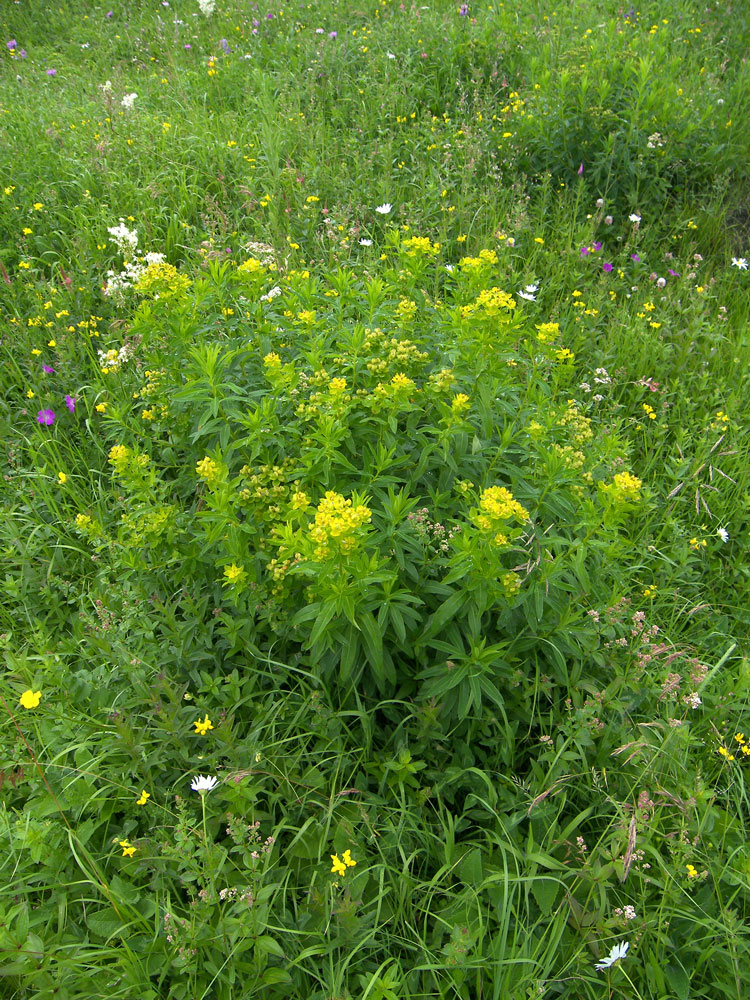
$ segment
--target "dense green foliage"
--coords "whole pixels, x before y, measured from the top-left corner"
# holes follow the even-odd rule
[[[0,255],[3,594],[0,771],[0,997],[47,998],[406,1000],[413,998],[743,1000],[750,904],[745,773],[750,763],[748,624],[748,232],[747,11],[740,5],[672,0],[614,14],[609,5],[347,3],[127,2],[120,8],[23,0],[2,9]]]

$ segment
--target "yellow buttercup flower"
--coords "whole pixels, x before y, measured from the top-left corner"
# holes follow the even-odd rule
[[[150,792],[142,791],[140,796],[137,800],[136,805],[145,805],[147,801],[150,797]]]
[[[21,706],[27,709],[32,709],[38,707],[41,699],[41,691],[37,691],[35,692],[30,689],[23,692],[20,698],[19,702]]]
[[[122,856],[125,857],[125,856],[132,857],[137,849],[130,844],[127,839],[118,842],[120,847],[122,847],[123,851]]]

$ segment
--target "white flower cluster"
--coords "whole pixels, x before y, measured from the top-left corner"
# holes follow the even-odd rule
[[[107,296],[119,296],[137,282],[149,265],[164,262],[165,254],[149,252],[143,256],[133,260],[125,260],[123,270],[118,273],[112,270],[107,271],[107,280],[104,291]],[[115,243],[121,255],[126,259],[137,250],[138,242],[138,234],[136,229],[128,230],[122,217],[118,226],[108,228],[111,240]]]
[[[664,142],[662,141],[662,137],[660,133],[656,132],[648,137],[647,148],[653,149],[654,148],[660,148],[664,146]]]
[[[269,292],[261,296],[260,297],[259,301],[264,302],[269,302],[278,296],[282,294],[281,286],[275,286],[269,290]]]
[[[208,17],[214,13],[215,9],[215,0],[198,0],[198,5],[200,10],[202,14]]]
[[[121,102],[121,106],[127,110],[132,110],[135,101],[138,95],[134,92],[123,95]]]
[[[134,253],[138,245],[138,237],[137,230],[128,230],[124,223],[125,219],[119,218],[120,225],[108,228],[111,239],[117,246],[119,252],[124,256],[130,253]]]

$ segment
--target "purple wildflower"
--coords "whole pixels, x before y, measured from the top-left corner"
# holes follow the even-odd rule
[[[671,276],[676,277],[680,277],[679,273],[669,268],[668,272]]]
[[[227,40],[223,37],[220,42],[225,54],[229,54],[231,50]]]
[[[334,39],[334,41],[337,37],[337,31],[332,31],[330,32],[329,33],[329,38]]]
[[[578,171],[578,176],[582,176],[584,172],[584,166],[582,162],[581,161]]]
[[[55,369],[53,367],[46,364],[42,364],[43,371],[47,374],[49,374],[54,373]]]
[[[50,409],[39,410],[37,417],[37,421],[42,425],[48,426],[53,424],[56,418],[54,411]]]
[[[589,248],[586,246],[580,248],[580,256],[583,257],[587,256],[589,253]]]
[[[6,43],[7,45],[8,50],[13,51],[17,46],[17,42],[15,39],[11,39]]]
[[[23,49],[21,49],[18,53],[18,54],[21,59],[25,59],[27,56],[27,52]]]
[[[184,46],[185,50],[191,50],[192,47],[190,43],[186,43]]]
[[[631,255],[631,259],[636,262],[640,262],[641,259],[638,254],[635,253]]]
[[[459,10],[459,15],[462,16],[467,16],[468,14],[468,3],[463,3]]]
[[[68,409],[71,413],[75,411],[76,401],[75,397],[69,395],[65,395],[65,403]]]
[[[113,11],[110,11],[105,14],[106,18],[112,18],[113,14]]]
[[[56,76],[57,72],[55,68],[51,68],[46,70],[46,75],[52,77]]]
[[[608,273],[612,271],[613,267],[612,263],[606,262],[602,264],[603,271]]]
[[[601,250],[602,248],[602,244],[599,240],[593,244],[593,250],[597,252]]]

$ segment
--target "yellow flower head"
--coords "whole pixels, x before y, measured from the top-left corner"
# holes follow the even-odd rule
[[[64,485],[67,481],[67,476],[64,472],[60,471],[59,473],[58,471],[58,482],[62,485]]]
[[[343,877],[346,873],[346,865],[339,859],[338,855],[330,855],[333,866],[331,869],[331,873],[337,874]]]
[[[198,719],[193,723],[195,727],[195,733],[199,735],[205,735],[210,730],[214,728],[212,723],[207,714],[206,714],[203,720]]]
[[[147,801],[150,797],[150,793],[143,790],[140,795],[140,796],[137,800],[136,805],[145,805]]]
[[[137,849],[131,845],[128,840],[122,840],[118,842],[120,847],[122,847],[123,851],[122,856],[125,857],[125,856],[132,857]]]
[[[19,702],[21,706],[27,709],[31,709],[35,708],[39,705],[41,698],[41,691],[37,691],[35,692],[29,689],[23,692],[20,698]]]

